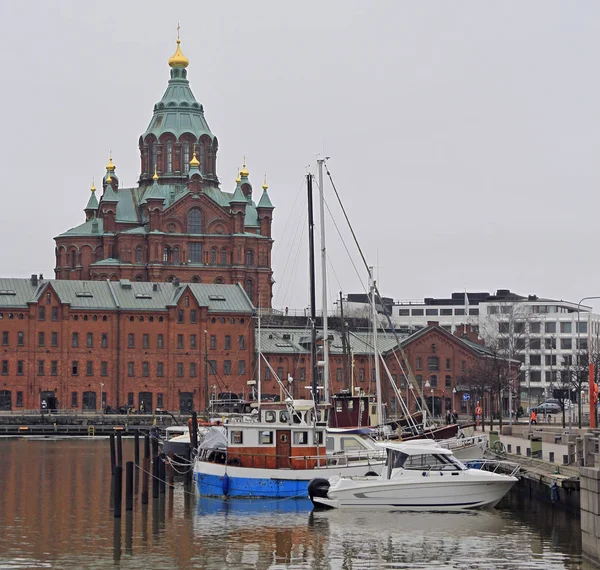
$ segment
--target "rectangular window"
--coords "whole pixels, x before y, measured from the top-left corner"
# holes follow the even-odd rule
[[[196,363],[192,362],[191,364],[190,362],[190,377],[194,378],[197,377],[197,367]]]
[[[52,332],[51,335],[51,346],[53,347],[57,347],[58,345],[58,332]]]
[[[196,309],[192,309],[191,311],[190,309],[190,323],[195,324],[197,323],[197,311]]]
[[[86,366],[86,375],[89,376],[93,376],[93,361],[87,361]]]
[[[529,325],[531,334],[540,334],[541,330],[541,323],[536,321],[537,322],[531,322]]]
[[[541,339],[539,338],[531,338],[529,344],[530,351],[531,350],[540,350],[541,348]]]
[[[422,309],[412,309],[411,313],[413,317],[414,316],[423,316],[424,314],[424,310]]]
[[[183,364],[182,362],[178,362],[177,365],[177,377],[183,377]]]
[[[587,350],[588,348],[588,343],[587,339],[577,339],[577,348],[581,350]]]
[[[217,371],[217,364],[216,360],[209,360],[209,372],[211,375],[215,375]]]
[[[157,407],[159,408],[163,408],[163,393],[158,393],[157,396]]]
[[[2,345],[4,346],[8,346],[9,344],[9,332],[7,331],[3,331],[2,336]]]
[[[545,355],[545,365],[548,366],[555,366],[556,364],[556,355]]]
[[[360,382],[364,382],[365,380],[365,370],[364,368],[360,368],[359,371],[359,380]]]
[[[540,366],[541,364],[541,355],[533,355],[533,354],[529,356],[531,366]]]
[[[283,378],[283,367],[278,367],[277,370],[277,376],[281,381]]]
[[[142,364],[142,376],[147,377],[149,376],[149,363],[145,361]]]
[[[576,332],[579,334],[587,334],[587,322],[578,322],[576,328]]]
[[[43,306],[39,306],[38,309],[38,320],[43,321],[45,320],[45,307]]]
[[[246,373],[246,364],[245,360],[239,360],[238,363],[238,374],[241,375]]]
[[[131,361],[129,362],[128,363],[128,376],[131,377],[135,376],[135,363]]]
[[[17,334],[17,346],[24,346],[24,333],[20,331]]]
[[[8,360],[2,360],[2,366],[1,371],[2,375],[8,375],[9,371],[9,367]]]
[[[465,314],[465,309],[463,308],[458,308],[454,310],[455,317],[456,316],[464,316]]]
[[[19,407],[23,407],[23,392],[21,391],[17,391],[16,396],[16,406]]]
[[[231,339],[230,335],[226,335],[225,338],[225,344],[224,346],[225,350],[230,350],[231,348]]]
[[[101,364],[101,373],[100,371],[101,376],[107,376],[108,374],[108,362],[106,361],[102,361]]]
[[[399,308],[398,311],[398,316],[408,316],[410,315],[410,311],[409,309]]]
[[[265,380],[271,380],[272,376],[271,375],[271,371],[267,366],[265,369]]]
[[[185,322],[184,315],[184,310],[179,310],[178,313],[177,323],[179,324],[183,324]]]
[[[472,316],[478,316],[479,314],[479,309],[477,308],[469,308],[469,315]]]
[[[77,333],[72,333],[72,347],[75,348],[79,347],[79,334]]]
[[[164,338],[163,334],[158,334],[157,339],[157,348],[162,349],[164,345]]]
[[[498,323],[498,329],[500,334],[509,334],[510,332],[510,324],[507,322],[502,322]]]
[[[570,338],[561,338],[560,344],[561,342],[561,347],[563,350],[566,349],[572,349],[572,339]]]
[[[128,397],[127,402],[129,406],[133,406],[134,404],[134,393],[132,392],[128,392]]]
[[[38,363],[38,374],[39,376],[43,376],[45,373],[45,361],[43,360],[39,360]]]
[[[215,350],[216,348],[216,337],[215,335],[211,335],[210,338],[210,348],[211,350]]]
[[[197,338],[195,334],[191,334],[193,335],[190,335],[190,348],[193,349],[197,348]]]
[[[101,336],[101,347],[103,348],[107,348],[108,346],[108,337],[107,333],[102,333]]]
[[[129,333],[128,336],[128,348],[134,348],[135,346],[135,337],[134,333]]]
[[[195,263],[199,264],[202,263],[202,243],[196,242],[191,242],[188,246],[189,259],[189,263]]]
[[[178,334],[177,337],[177,348],[179,349],[183,349],[184,347],[183,335],[182,334]]]
[[[164,366],[163,362],[158,362],[157,365],[157,377],[163,377],[164,375]]]
[[[302,381],[305,380],[306,376],[306,369],[303,367],[301,367],[300,370],[300,378]]]
[[[87,347],[89,348],[93,348],[93,333],[87,333]]]
[[[243,442],[243,431],[239,430],[236,430],[231,432],[231,443],[234,444],[242,444]]]
[[[240,335],[239,338],[239,349],[241,350],[245,349],[245,337],[244,335]]]
[[[72,392],[71,397],[71,407],[73,408],[77,408],[78,406],[78,392]]]
[[[38,335],[38,346],[40,347],[44,347],[45,345],[45,333],[43,332],[39,332]]]
[[[425,311],[426,316],[438,316],[438,309],[428,308]]]
[[[545,333],[556,333],[556,322],[554,321],[547,321],[549,322],[545,322]]]
[[[58,321],[58,307],[52,307],[51,310],[51,320],[54,321]]]
[[[271,431],[261,431],[259,436],[259,440],[261,445],[268,445],[273,443],[273,432]]]
[[[24,362],[23,360],[19,360],[18,362],[17,360],[17,375],[23,375],[24,373]]]
[[[556,340],[555,336],[550,338],[545,338],[544,341],[545,349],[556,349]]]
[[[450,358],[446,358],[446,370],[451,370],[451,360]]]
[[[572,332],[572,323],[570,322],[560,322],[560,332],[563,334],[571,334]]]
[[[450,388],[452,386],[451,377],[452,376],[447,375],[445,378],[445,386],[446,388]]]
[[[144,349],[148,349],[149,347],[149,334],[143,334],[143,347]]]
[[[416,368],[417,370],[421,370],[422,368],[422,361],[421,357],[417,357],[416,360]]]
[[[223,367],[223,371],[224,375],[230,375],[231,373],[231,360],[225,360],[224,363]]]
[[[342,380],[342,368],[337,368],[336,371],[336,380],[337,382],[341,382]]]

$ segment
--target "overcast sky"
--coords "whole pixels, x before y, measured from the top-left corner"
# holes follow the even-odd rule
[[[273,0],[202,2],[50,2],[4,0],[0,5],[3,33],[0,37],[2,135],[0,139],[2,163],[0,225],[3,276],[26,276],[34,272],[54,276],[54,236],[83,222],[92,176],[102,179],[110,148],[122,186],[135,186],[139,173],[138,137],[144,132],[169,79],[168,57],[174,53],[177,21],[181,23],[182,52],[189,58],[188,79],[220,144],[217,168],[223,190],[231,191],[244,154],[257,200],[265,172],[274,206],[274,306],[300,308],[307,305],[305,194],[304,176],[319,154],[329,156],[329,168],[369,262],[376,266],[381,293],[399,300],[448,295],[454,291],[509,288],[517,292],[578,301],[581,297],[600,294],[598,243],[600,124],[600,3],[591,1],[400,1],[306,0],[296,3]],[[356,274],[330,218],[327,223],[331,299],[339,292],[362,292],[366,271]],[[324,190],[337,224],[343,225],[329,184]],[[358,261],[345,229],[344,239]]]

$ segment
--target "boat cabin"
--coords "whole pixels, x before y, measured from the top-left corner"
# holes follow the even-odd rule
[[[243,417],[227,419],[223,425],[227,439],[226,459],[229,464],[246,467],[273,469],[308,469],[325,464],[326,449],[325,434],[329,410],[327,405],[318,405],[316,409],[312,400],[289,400],[285,402],[266,402],[262,404],[258,421],[249,421]]]
[[[465,465],[455,458],[451,451],[438,445],[434,442],[424,440],[419,442],[396,444],[383,444],[387,452],[386,469],[387,478],[391,479],[399,472],[403,470],[415,470],[425,473],[431,471],[447,471],[456,474],[467,469]]]
[[[377,425],[376,412],[376,403],[373,398],[363,394],[353,395],[348,391],[343,391],[331,396],[332,410],[330,426],[338,428],[363,427],[373,425]],[[371,407],[374,403],[375,418],[371,418]]]

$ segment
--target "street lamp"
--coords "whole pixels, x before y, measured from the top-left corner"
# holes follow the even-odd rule
[[[584,297],[579,301],[577,309],[577,370],[577,374],[581,373],[580,372],[580,361],[579,357],[580,343],[580,307],[583,301],[587,300],[600,299],[600,296],[588,296]],[[579,418],[579,427],[581,427],[581,415],[582,417],[581,408],[581,404],[579,404],[579,410],[578,408]],[[588,355],[588,365],[589,363],[589,344],[587,349]],[[589,387],[589,380],[588,385]],[[590,420],[591,423],[591,417]]]
[[[452,391],[452,410],[453,412],[456,410],[455,401],[455,396],[457,392],[456,387],[454,387]]]
[[[435,417],[434,398],[434,391],[433,386],[430,391],[431,392],[432,406],[432,421],[434,421]]]

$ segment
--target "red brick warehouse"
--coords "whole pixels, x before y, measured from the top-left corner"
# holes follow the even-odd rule
[[[156,407],[185,412],[204,409],[211,393],[224,391],[245,392],[254,366],[254,339],[253,306],[240,285],[160,283],[135,283],[128,280],[113,281],[39,281],[35,276],[30,279],[0,279],[0,410],[46,408],[94,410],[107,405],[115,407],[126,404],[152,412]]]

